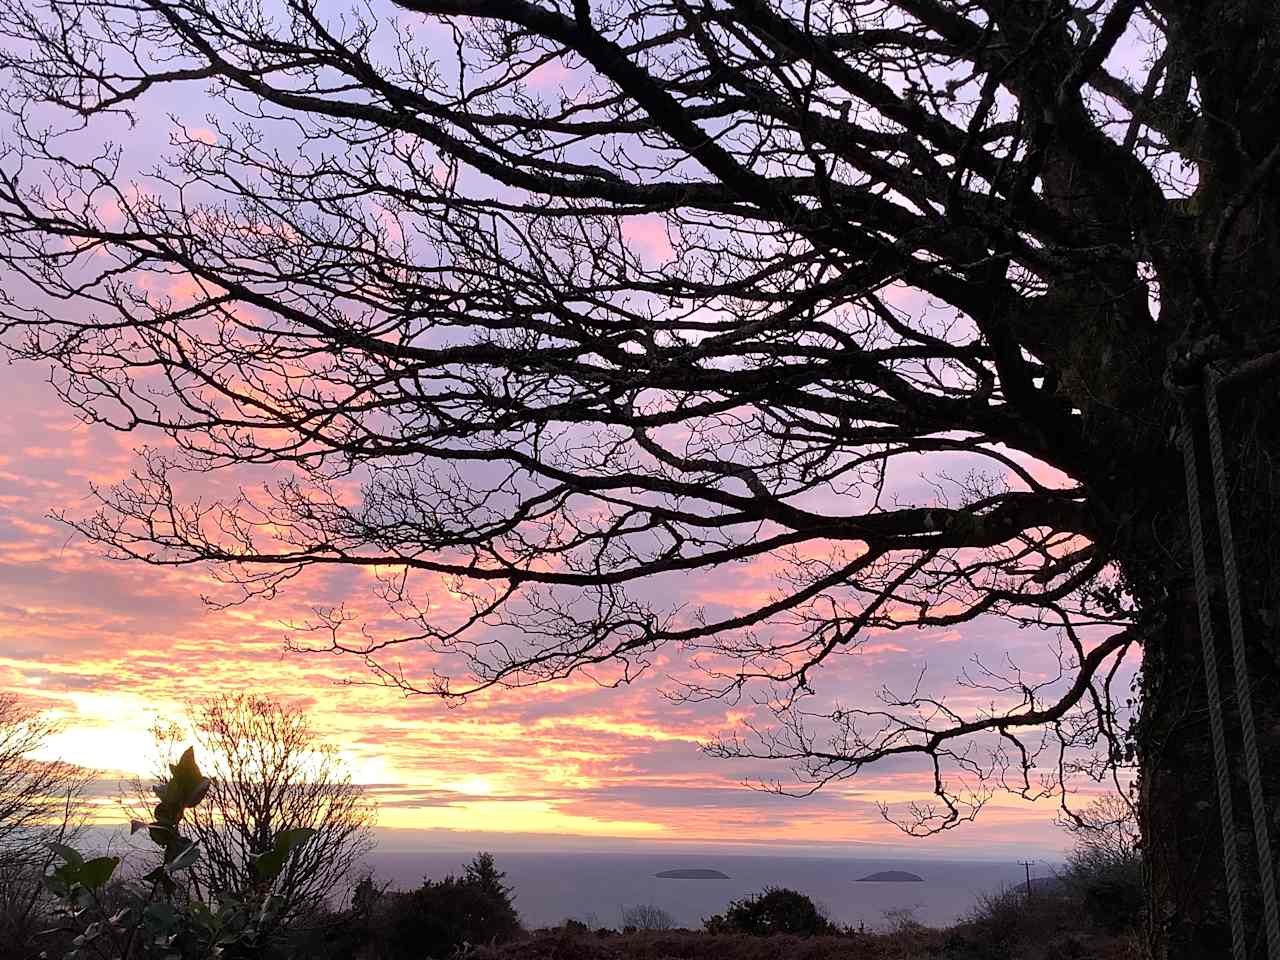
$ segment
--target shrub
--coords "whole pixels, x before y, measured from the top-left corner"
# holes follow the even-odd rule
[[[972,910],[964,921],[950,931],[947,942],[948,956],[954,956],[959,960],[1007,960],[1026,934],[1025,928],[1030,917],[1026,895],[1021,888],[1007,887],[997,892],[980,895]]]
[[[900,907],[883,911],[882,915],[885,922],[885,928],[888,933],[896,935],[909,935],[917,933],[925,929],[924,925],[915,915],[915,907]]]
[[[625,908],[622,912],[622,920],[624,927],[636,930],[666,931],[672,929],[675,925],[674,919],[669,912],[653,904],[647,904]]]
[[[1087,920],[1092,925],[1113,935],[1137,928],[1144,908],[1143,871],[1141,858],[1135,853],[1123,860],[1102,859],[1073,855],[1062,878],[1067,889],[1080,904]]]
[[[1143,868],[1136,817],[1128,800],[1111,794],[1095,801],[1064,825],[1076,840],[1061,879],[1069,895],[1079,903],[1088,922],[1111,935],[1138,928],[1142,917],[1145,901]]]
[[[518,915],[511,900],[511,889],[502,883],[505,874],[497,871],[491,855],[482,853],[466,867],[461,877],[447,876],[438,882],[427,878],[421,887],[408,893],[390,894],[383,897],[383,954],[393,960],[421,960],[425,957],[446,958],[467,946],[504,943],[516,937],[521,931]]]
[[[510,908],[514,917],[511,894],[514,889],[503,882],[506,876],[505,872],[497,870],[495,860],[490,852],[480,852],[464,869],[464,880],[476,886],[497,901],[502,901]]]
[[[1008,960],[1013,957],[1034,957],[1040,960],[1068,960],[1097,954],[1100,944],[1110,944],[1109,949],[1128,950],[1124,944],[1138,935],[1144,910],[1143,869],[1137,825],[1131,805],[1116,794],[1095,801],[1063,823],[1076,841],[1060,876],[1034,881],[1029,898],[1021,885],[981,897],[966,921],[948,931],[947,960]]]
[[[370,960],[378,954],[370,952],[378,939],[376,932],[382,921],[380,904],[387,895],[386,884],[378,882],[371,874],[365,874],[354,885],[347,908],[335,910],[322,907],[307,925],[290,933],[284,954],[290,958],[306,958],[310,960],[351,960],[358,957]]]
[[[713,933],[739,932],[757,936],[766,936],[779,933],[809,936],[837,933],[837,929],[809,897],[795,890],[770,887],[762,893],[731,903],[724,914],[716,914],[703,923],[707,931]]]

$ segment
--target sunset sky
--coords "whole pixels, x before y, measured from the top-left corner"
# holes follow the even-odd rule
[[[977,822],[928,840],[911,841],[882,820],[876,804],[928,799],[928,779],[918,762],[874,769],[801,800],[751,790],[743,783],[788,776],[784,767],[713,760],[697,744],[738,725],[741,715],[724,703],[676,704],[660,695],[687,667],[673,650],[644,680],[622,689],[602,689],[587,679],[487,697],[455,708],[376,686],[342,685],[370,677],[357,660],[284,653],[288,623],[305,619],[312,606],[344,601],[371,618],[380,617],[367,574],[346,571],[298,582],[276,599],[215,612],[200,597],[220,588],[203,569],[162,570],[114,561],[48,515],[55,510],[78,516],[92,509],[89,487],[125,479],[145,438],[78,423],[47,382],[48,370],[19,363],[0,369],[0,685],[51,711],[66,723],[49,753],[103,771],[104,778],[146,772],[150,761],[148,727],[158,718],[181,718],[184,702],[223,691],[264,693],[305,705],[324,736],[341,749],[354,774],[379,799],[381,827],[533,835],[553,843],[563,836],[730,844],[765,843],[787,848],[888,843],[919,856],[1008,857],[1054,854],[1068,844],[1053,822],[1056,800],[1035,803],[997,793]],[[864,704],[880,686],[907,687],[923,671],[943,690],[976,653],[1014,659],[1034,676],[1057,667],[1045,654],[1046,635],[992,619],[956,629],[900,632],[871,638],[860,654],[823,668],[819,684]],[[773,587],[770,571],[755,565],[687,579],[685,600],[715,607],[749,606]],[[665,235],[637,218],[630,226],[629,241],[660,258]],[[163,145],[168,131],[157,121],[130,132],[131,142]],[[921,456],[917,483],[938,469]],[[99,811],[105,821],[119,814],[106,800]],[[956,691],[957,703],[972,705],[973,691]],[[540,82],[562,82],[550,67]]]
[[[34,365],[5,367],[4,403],[0,410],[0,685],[54,711],[67,725],[50,752],[104,771],[143,773],[149,760],[147,727],[158,717],[180,716],[185,700],[222,691],[264,692],[303,704],[380,801],[382,827],[559,835],[732,843],[906,845],[917,856],[1002,856],[1029,849],[1049,853],[1064,846],[1051,801],[1034,804],[998,794],[977,822],[938,838],[910,842],[880,818],[875,801],[899,803],[927,796],[919,767],[876,770],[802,800],[774,796],[743,787],[744,780],[787,776],[783,768],[712,760],[699,752],[698,742],[734,726],[735,716],[724,704],[676,705],[660,696],[664,675],[681,673],[680,661],[660,661],[654,676],[625,689],[604,690],[584,681],[496,695],[458,708],[376,687],[338,685],[367,678],[356,660],[283,653],[288,620],[304,618],[311,603],[342,599],[372,605],[366,586],[350,574],[304,585],[271,602],[212,612],[199,599],[218,587],[200,569],[170,571],[111,561],[47,515],[52,510],[87,511],[89,485],[116,481],[128,473],[139,438],[77,423]],[[823,671],[822,684],[866,697],[880,684],[903,684],[927,666],[931,677],[953,677],[973,650],[1002,651],[1032,663],[1045,638],[996,621],[952,631],[911,631],[878,638],[851,662]],[[706,578],[690,588],[706,602],[723,593],[764,594],[771,584],[740,569],[720,580]],[[100,815],[109,820],[116,812],[105,800]]]

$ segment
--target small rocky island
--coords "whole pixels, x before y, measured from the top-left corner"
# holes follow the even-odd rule
[[[923,882],[923,877],[910,872],[897,870],[889,870],[874,873],[861,878],[857,882]]]
[[[730,879],[728,875],[715,869],[699,868],[691,868],[687,869],[676,869],[664,871],[655,874],[656,878],[671,879],[690,879],[709,880]]]

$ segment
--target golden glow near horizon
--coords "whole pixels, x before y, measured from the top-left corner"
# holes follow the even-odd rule
[[[744,705],[672,703],[658,695],[661,675],[679,669],[678,660],[662,660],[653,678],[611,691],[586,680],[484,697],[457,709],[376,686],[340,684],[368,679],[355,659],[282,654],[286,621],[305,619],[312,601],[342,599],[382,615],[368,598],[366,573],[290,590],[274,603],[256,603],[219,612],[204,609],[198,597],[217,586],[198,568],[164,570],[111,561],[46,516],[51,509],[84,510],[88,481],[110,482],[128,472],[136,439],[76,424],[32,368],[7,371],[20,386],[0,412],[0,605],[0,687],[51,711],[64,725],[44,753],[121,778],[149,775],[155,762],[149,730],[155,721],[180,719],[188,702],[224,691],[263,693],[298,703],[379,802],[382,827],[581,836],[799,843],[904,841],[881,817],[875,802],[926,799],[928,777],[922,768],[873,770],[806,800],[791,800],[748,789],[743,783],[787,774],[781,766],[712,760],[699,751],[699,743],[742,724]],[[830,681],[860,691],[915,677],[923,663],[951,673],[966,655],[956,629],[877,637],[863,661],[831,667]],[[978,824],[934,841],[929,852],[959,854],[984,848],[1014,826],[1029,846],[1062,847],[1050,803],[1034,805],[997,796]],[[706,585],[707,597],[726,603],[773,586],[765,571],[753,569]],[[94,816],[110,822],[119,810],[104,798]],[[1035,646],[1039,641],[1011,630],[1001,641]]]

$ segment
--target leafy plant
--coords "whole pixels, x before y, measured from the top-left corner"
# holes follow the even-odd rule
[[[96,957],[123,960],[192,960],[199,958],[260,956],[262,947],[258,934],[276,907],[270,889],[285,869],[291,855],[311,838],[314,831],[303,829],[281,831],[255,862],[266,892],[259,902],[223,898],[209,904],[201,901],[183,884],[184,874],[198,862],[201,844],[182,833],[187,813],[206,797],[213,783],[201,772],[192,749],[187,749],[176,763],[170,765],[168,777],[153,788],[157,801],[149,821],[132,820],[131,832],[145,832],[161,853],[160,862],[137,882],[123,881],[127,904],[115,910],[104,895],[121,862],[114,856],[87,857],[66,843],[50,845],[58,863],[45,878],[45,885],[61,903],[65,931],[75,933],[64,960]]]
[[[75,849],[63,843],[52,843],[49,848],[61,862],[45,879],[46,887],[57,896],[64,899],[77,899],[103,887],[111,878],[120,862],[119,857],[109,856],[99,857],[87,860]]]
[[[901,935],[916,933],[926,928],[915,915],[916,906],[910,907],[899,907],[887,909],[882,912],[885,928],[889,933]]]

